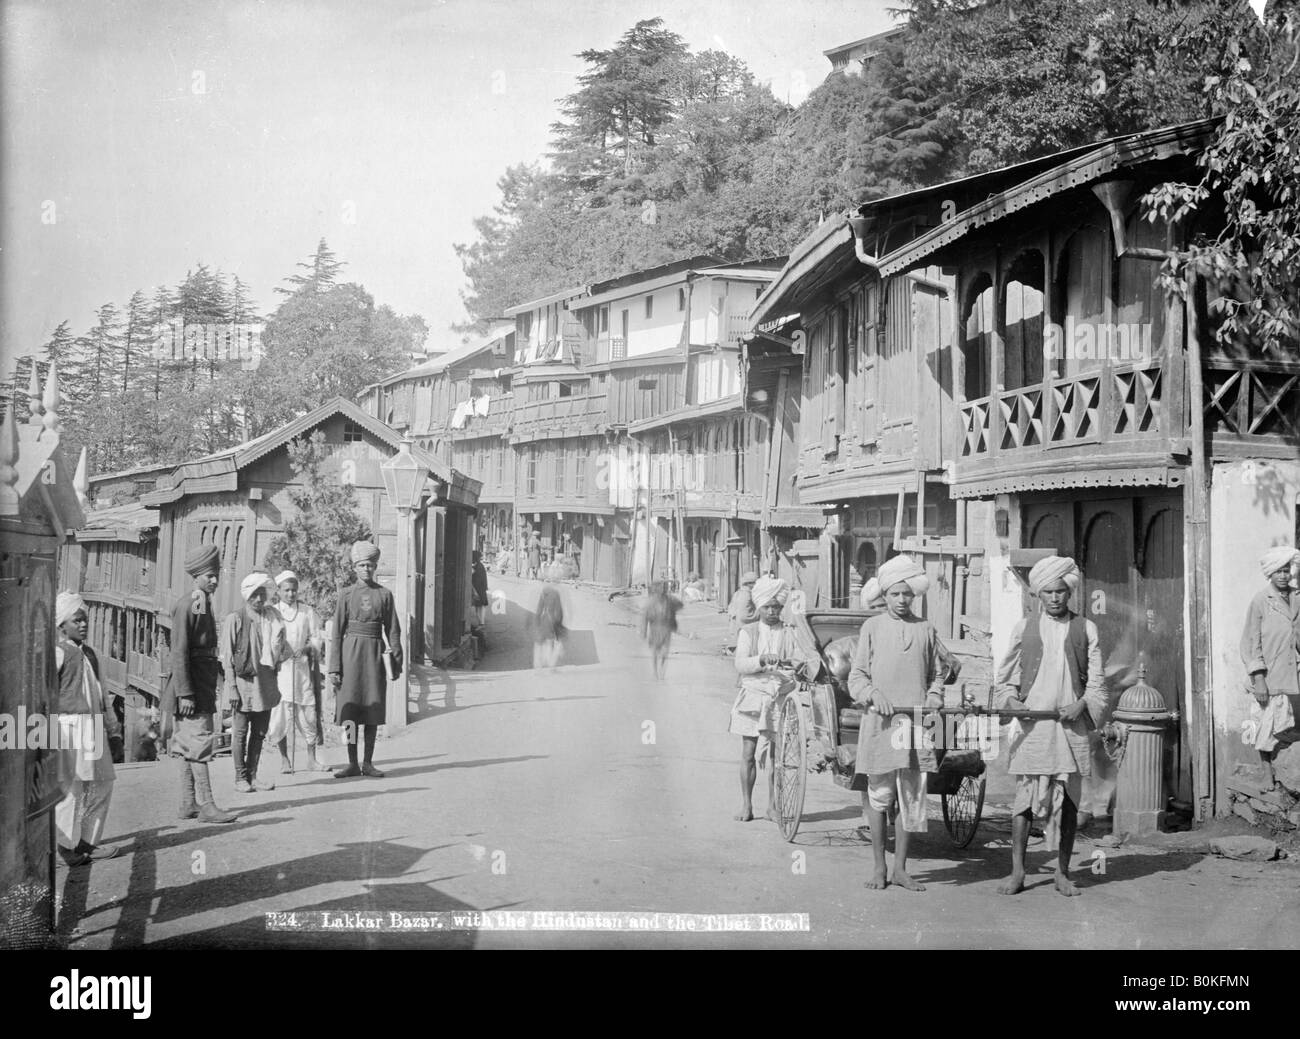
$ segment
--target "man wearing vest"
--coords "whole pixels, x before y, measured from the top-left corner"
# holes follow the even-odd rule
[[[184,569],[193,579],[193,590],[177,599],[171,618],[171,674],[164,694],[163,715],[174,712],[174,729],[170,749],[181,757],[181,819],[199,818],[206,823],[231,823],[237,816],[219,809],[212,795],[208,763],[216,753],[212,717],[217,708],[217,688],[222,670],[217,658],[217,629],[211,597],[217,586],[221,558],[214,544],[199,545],[184,558]]]
[[[258,779],[258,766],[272,711],[280,702],[278,671],[281,664],[293,657],[285,635],[285,625],[279,613],[267,604],[270,577],[266,573],[254,572],[241,581],[240,591],[246,606],[227,615],[221,634],[220,657],[225,673],[226,697],[233,711],[232,751],[237,793],[274,790],[275,783]]]
[[[1012,873],[998,889],[1001,894],[1016,894],[1024,889],[1025,853],[1032,819],[1043,822],[1047,851],[1059,850],[1055,886],[1061,895],[1072,896],[1080,893],[1068,876],[1083,778],[1092,774],[1088,727],[1101,725],[1107,704],[1098,634],[1095,624],[1070,612],[1068,603],[1081,578],[1075,562],[1056,555],[1040,560],[1029,572],[1030,589],[1042,605],[1038,616],[1018,621],[998,670],[995,706],[1001,709],[1057,710],[1060,719],[1013,721],[1007,771],[1018,779],[1013,810]]]
[[[92,860],[116,856],[117,846],[99,846],[116,778],[106,735],[121,737],[116,713],[106,706],[95,653],[84,644],[88,626],[87,606],[80,596],[66,591],[57,597],[55,614],[58,633],[55,654],[59,687],[57,706],[59,779],[67,794],[55,809],[59,855],[69,867],[84,866]]]

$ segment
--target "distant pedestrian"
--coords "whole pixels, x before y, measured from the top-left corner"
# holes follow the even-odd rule
[[[1292,568],[1300,559],[1300,554],[1286,545],[1268,550],[1261,559],[1260,566],[1269,585],[1253,598],[1248,609],[1240,647],[1251,690],[1261,709],[1254,745],[1260,756],[1267,786],[1276,786],[1272,760],[1278,747],[1295,741],[1300,735],[1296,730],[1300,707],[1300,595],[1291,589]]]
[[[358,541],[353,546],[350,555],[357,581],[340,592],[330,638],[330,656],[331,680],[336,693],[336,723],[344,726],[348,733],[347,746],[349,765],[333,773],[336,779],[363,775],[381,779],[385,773],[373,766],[372,759],[378,726],[385,721],[386,692],[388,678],[383,655],[389,651],[395,679],[405,664],[401,647],[401,627],[392,592],[373,580],[380,551],[373,543]],[[363,729],[364,747],[363,763],[358,767],[356,728]]]
[[[661,680],[666,676],[666,661],[669,654],[672,636],[677,630],[677,613],[682,607],[682,602],[668,592],[663,582],[658,582],[653,585],[642,613],[640,625],[642,635],[651,650],[653,672],[656,679]]]
[[[532,623],[532,631],[534,642],[534,669],[546,668],[553,669],[559,666],[563,655],[563,642],[566,634],[562,601],[558,591],[553,585],[546,584],[541,591]]]
[[[489,603],[489,594],[487,573],[479,551],[473,551],[472,556],[472,566],[471,583],[474,608],[478,627],[482,628],[486,622],[487,610]]]
[[[194,582],[191,592],[178,598],[171,615],[171,672],[163,693],[163,715],[173,715],[173,731],[170,743],[171,754],[181,756],[181,800],[179,819],[199,818],[205,823],[231,823],[238,817],[217,807],[211,789],[209,763],[216,751],[212,717],[218,709],[217,696],[222,669],[218,658],[218,632],[212,597],[219,580],[220,556],[216,546],[204,543],[187,554],[182,565]]]
[[[292,654],[285,632],[285,624],[278,611],[267,604],[270,576],[255,571],[241,582],[240,589],[245,605],[227,616],[222,628],[220,656],[225,673],[226,696],[233,712],[232,750],[237,792],[248,793],[273,790],[276,783],[258,779],[258,766],[273,710],[281,700],[278,673],[282,663],[291,660]]]
[[[267,739],[278,747],[281,757],[281,773],[292,774],[296,763],[290,752],[290,742],[296,743],[300,735],[306,746],[308,771],[323,772],[331,769],[316,757],[319,743],[318,704],[321,668],[325,644],[324,626],[316,610],[298,599],[299,581],[292,571],[284,570],[275,579],[280,599],[274,606],[284,623],[287,642],[293,656],[280,667],[278,680],[281,700],[272,710]]]
[[[532,579],[539,579],[542,563],[542,547],[539,537],[534,533],[531,538],[527,551],[527,576]]]
[[[76,593],[64,592],[57,596],[55,614],[58,637],[55,652],[59,691],[57,701],[59,782],[68,791],[55,810],[58,850],[62,860],[70,867],[84,866],[93,859],[111,858],[119,852],[117,846],[100,846],[116,777],[107,739],[120,735],[117,718],[105,701],[96,655],[85,643],[88,631],[88,616],[85,601]]]
[[[740,585],[732,596],[727,609],[729,620],[729,639],[725,649],[728,653],[734,652],[739,631],[745,626],[758,620],[758,612],[752,602],[752,590],[758,575],[750,570],[741,576]]]

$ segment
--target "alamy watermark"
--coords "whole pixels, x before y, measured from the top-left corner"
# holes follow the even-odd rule
[[[76,750],[90,759],[99,759],[107,749],[103,715],[29,713],[25,706],[20,706],[15,714],[0,713],[0,750]]]
[[[239,361],[244,370],[254,370],[259,366],[264,355],[261,337],[264,325],[260,323],[186,323],[178,316],[165,325],[155,341],[153,355],[160,360],[180,361],[201,360],[224,362]]]
[[[1068,315],[1064,327],[1051,322],[1045,327],[1043,345],[1044,357],[1048,360],[1064,359],[1093,361],[1107,359],[1113,362],[1147,362],[1154,358],[1152,325],[1145,322],[1120,323],[1077,321]]]

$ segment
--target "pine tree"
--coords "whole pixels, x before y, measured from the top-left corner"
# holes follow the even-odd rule
[[[316,293],[329,288],[335,284],[336,279],[344,264],[336,259],[335,255],[329,248],[324,237],[319,241],[315,254],[310,260],[298,263],[297,266],[308,273],[290,275],[286,280],[287,287],[276,287],[274,291],[280,294],[288,296],[303,292]]]
[[[295,513],[285,524],[284,532],[271,541],[262,565],[270,574],[288,568],[298,576],[301,596],[325,615],[333,612],[339,590],[352,580],[348,553],[353,542],[370,538],[371,530],[358,511],[354,486],[341,480],[333,468],[323,432],[315,431],[308,439],[292,441],[288,449],[295,482],[289,489],[289,496]]]

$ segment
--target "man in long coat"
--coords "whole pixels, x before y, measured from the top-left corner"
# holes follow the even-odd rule
[[[174,713],[174,729],[171,744],[172,754],[181,757],[181,819],[199,818],[208,823],[232,823],[237,816],[219,809],[212,795],[208,765],[216,749],[211,717],[217,708],[217,689],[222,675],[218,657],[218,630],[211,596],[217,587],[220,564],[219,552],[213,544],[200,545],[186,556],[183,567],[193,580],[193,590],[178,599],[171,613],[171,674],[164,693],[163,714]]]
[[[334,773],[335,779],[362,775],[379,778],[385,774],[373,766],[372,758],[378,726],[384,722],[387,679],[383,658],[384,652],[391,651],[396,678],[402,666],[401,629],[392,592],[373,581],[380,550],[371,542],[356,542],[350,554],[357,581],[342,590],[338,600],[331,635],[330,670],[332,683],[336,693],[336,723],[345,726],[349,764]],[[358,766],[357,727],[363,728],[364,762]]]

